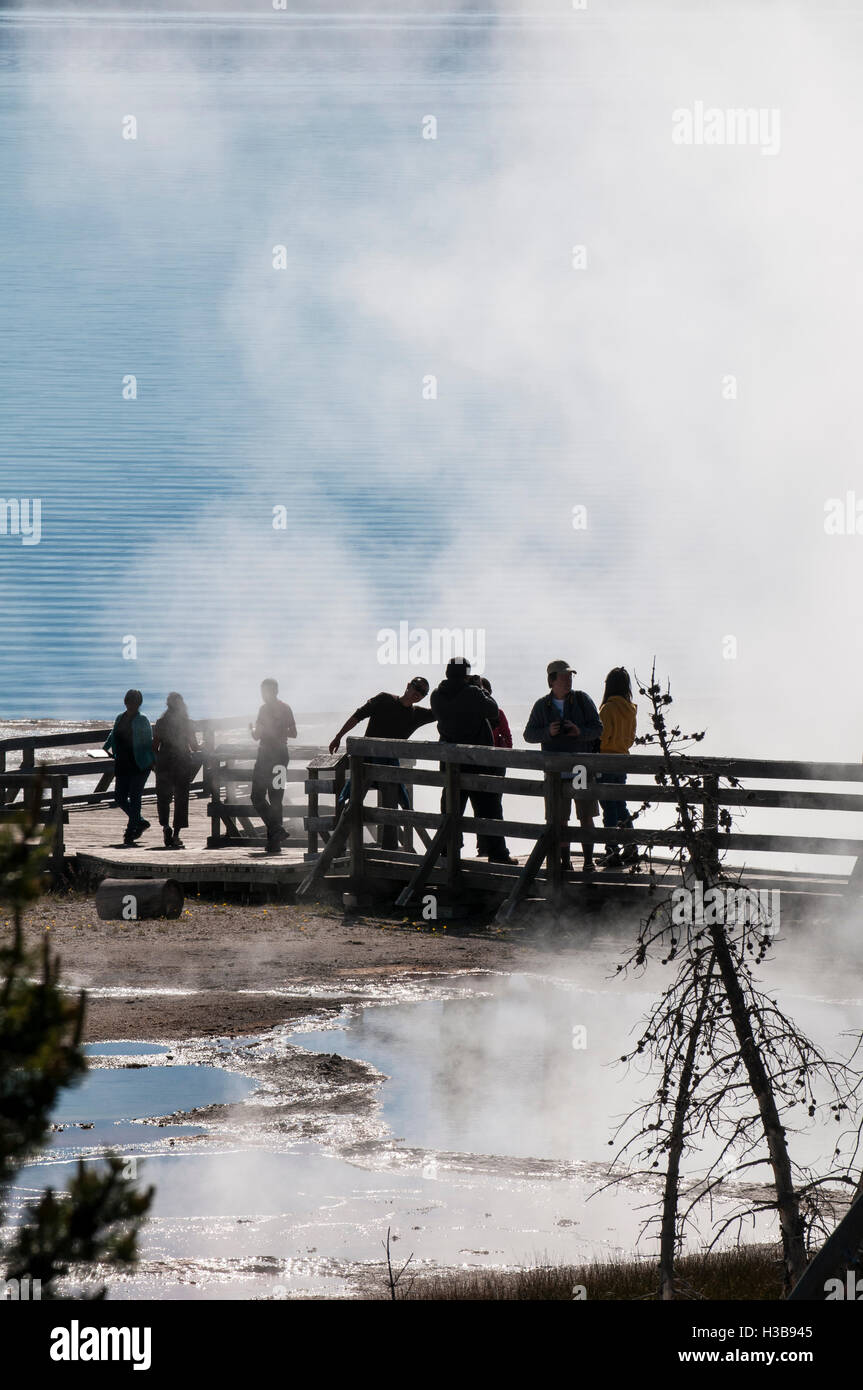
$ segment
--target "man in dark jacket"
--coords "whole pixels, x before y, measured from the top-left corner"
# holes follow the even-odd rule
[[[444,681],[432,692],[430,704],[437,721],[441,741],[494,747],[492,728],[498,718],[498,706],[495,700],[483,690],[478,677],[470,678],[470,665],[465,657],[451,659],[447,666]],[[494,793],[462,790],[460,794],[460,813],[469,799],[475,818],[500,819],[500,800]],[[480,856],[487,856],[491,862],[513,862],[502,836],[477,835],[477,851]],[[500,769],[464,764],[459,769],[477,775],[500,776]],[[446,812],[446,794],[444,790],[441,803],[441,811]]]
[[[544,753],[585,753],[597,751],[602,733],[602,724],[594,703],[585,692],[572,690],[572,677],[576,672],[563,660],[550,662],[547,668],[548,693],[534,704],[523,736],[527,743],[540,743]],[[600,810],[596,800],[578,800],[575,805],[582,832],[583,866],[585,874],[593,872],[594,818]],[[564,824],[568,826],[570,810],[570,795],[564,798]],[[564,868],[570,865],[569,846],[562,853]],[[571,792],[572,774],[563,773],[568,788]]]

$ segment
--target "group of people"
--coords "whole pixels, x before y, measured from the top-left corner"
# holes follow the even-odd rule
[[[141,691],[132,689],[124,697],[125,710],[117,717],[103,749],[113,754],[115,765],[115,800],[128,818],[123,844],[132,846],[151,825],[142,815],[142,794],[151,771],[154,767],[158,818],[166,848],[184,849],[181,833],[188,825],[189,789],[202,757],[185,702],[179,692],[168,693],[165,711],[152,727],[141,711],[143,700]],[[266,828],[268,853],[279,853],[286,836],[282,813],[284,781],[281,775],[289,761],[288,740],[297,736],[296,724],[290,707],[278,698],[278,682],[270,677],[261,683],[262,703],[255,722],[248,727],[252,737],[259,745],[251,783],[251,802]]]
[[[141,815],[142,795],[151,770],[155,768],[157,810],[166,848],[183,849],[181,831],[188,826],[189,787],[202,759],[185,701],[176,691],[168,694],[165,711],[152,727],[141,711],[142,692],[130,689],[104,747],[115,757],[115,801],[128,816],[124,844],[133,845],[151,825]],[[425,676],[413,676],[400,696],[381,691],[350,714],[329,745],[335,755],[344,736],[366,720],[366,737],[405,741],[426,724],[436,723],[441,742],[511,749],[513,742],[508,720],[495,699],[488,678],[472,673],[467,658],[455,657],[448,663],[443,681],[431,692],[429,706],[421,705],[431,689]],[[637,713],[628,672],[620,666],[608,672],[599,711],[585,691],[572,688],[575,669],[562,659],[547,664],[547,691],[534,704],[522,736],[527,744],[539,744],[545,753],[628,753],[635,739]],[[251,801],[266,830],[266,853],[279,854],[288,835],[283,826],[284,775],[289,759],[288,741],[298,735],[291,707],[278,698],[278,683],[270,677],[261,683],[262,703],[250,732],[258,747],[251,783]],[[568,824],[573,799],[580,828],[584,873],[594,870],[594,821],[600,810],[597,799],[572,797],[573,772],[562,772],[561,823]],[[626,773],[600,774],[596,779],[620,787],[621,797],[603,801],[603,821],[606,829],[633,827],[623,795]],[[488,821],[503,820],[502,792],[462,789],[460,811],[470,802],[474,817]],[[491,862],[515,863],[502,835],[486,833],[477,836],[477,853]],[[392,809],[410,804],[405,788],[396,781],[378,782],[381,806]],[[610,867],[637,860],[637,847],[607,843],[603,864]],[[383,826],[382,847],[397,848],[397,827]],[[477,775],[501,776],[500,768],[471,764],[463,769]],[[367,759],[371,764],[399,766],[397,756]],[[340,795],[343,806],[351,796],[349,781]],[[570,867],[569,844],[562,851],[563,866]]]
[[[447,664],[444,681],[432,692],[428,709],[419,705],[429,692],[429,683],[423,676],[412,677],[401,696],[381,692],[351,714],[330,744],[330,753],[336,753],[345,734],[367,719],[366,737],[406,739],[421,726],[436,721],[440,741],[511,749],[513,742],[508,720],[494,698],[488,678],[472,674],[467,658],[455,657]],[[533,705],[523,736],[526,743],[539,743],[544,753],[628,753],[635,739],[637,715],[628,672],[619,666],[608,672],[599,711],[585,691],[573,689],[574,668],[562,659],[547,664],[547,692]],[[584,873],[594,870],[594,821],[599,812],[598,800],[580,798],[574,801],[580,826]],[[476,819],[502,820],[502,793],[463,789],[460,794],[460,812],[469,800]],[[477,837],[477,853],[491,862],[514,863],[502,835],[482,834]],[[603,822],[606,829],[633,827],[623,795],[603,802]],[[630,843],[621,854],[620,845],[608,842],[602,865],[613,868],[638,859],[638,849]],[[399,795],[407,805],[405,789],[391,782],[380,783],[381,806],[395,806]],[[561,815],[564,825],[569,823],[573,773],[562,773],[564,792]],[[464,769],[476,775],[500,776],[500,768],[471,765]],[[382,847],[396,848],[396,828],[385,826]],[[602,774],[602,782],[623,787],[626,773]],[[562,850],[563,867],[570,867],[569,845]],[[375,758],[369,762],[398,764],[397,758]],[[446,809],[444,792],[440,809]]]

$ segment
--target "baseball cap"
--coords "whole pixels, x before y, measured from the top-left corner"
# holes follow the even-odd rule
[[[547,667],[547,677],[556,676],[560,674],[568,672],[574,674],[576,673],[575,668],[570,667],[569,663],[563,660],[556,660],[549,663]]]

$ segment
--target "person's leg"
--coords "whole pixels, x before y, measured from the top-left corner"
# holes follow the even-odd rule
[[[158,769],[156,777],[156,792],[158,823],[165,830],[170,829],[172,800],[174,788],[173,780],[167,768],[163,766]]]
[[[142,817],[141,808],[143,791],[149,775],[149,770],[132,774],[130,778],[129,797],[130,832],[137,838],[149,827],[149,822]]]
[[[605,800],[600,803],[602,810],[603,824],[606,829],[614,829],[619,825],[621,817],[621,809],[622,803],[618,800]],[[610,838],[605,844],[605,861],[615,863],[620,859],[619,844]],[[618,777],[613,778],[606,773],[601,779],[604,786],[612,791],[618,782]]]
[[[263,822],[268,841],[272,841],[275,837],[273,833],[273,815],[268,796],[272,779],[272,769],[268,763],[256,763],[253,772],[250,797],[253,808]]]
[[[270,834],[278,838],[284,838],[283,823],[284,786],[274,786],[271,778],[268,793],[271,819],[270,823],[271,827]]]
[[[460,787],[459,806],[459,813],[463,814],[468,798],[468,792]],[[447,812],[447,806],[446,787],[443,788],[441,798],[441,811],[443,815]],[[460,848],[463,846],[463,835],[459,834],[458,844]],[[440,770],[445,773],[448,764],[440,763]],[[448,843],[444,846],[443,853],[444,858],[448,851]],[[465,771],[473,770],[466,767],[459,769]]]
[[[190,781],[189,777],[180,772],[175,780],[173,800],[174,804],[173,819],[173,828],[175,832],[187,828],[189,823],[188,816]]]
[[[117,773],[115,779],[114,801],[127,817],[127,826],[125,832],[125,839],[131,843],[131,836],[132,824],[129,795],[130,789],[130,775]]]
[[[633,822],[625,799],[619,802],[620,813],[619,826],[626,829],[633,829]],[[637,863],[640,857],[637,844],[629,841],[625,846],[623,852],[623,859],[625,863]],[[623,784],[627,781],[626,774],[623,774],[620,779]]]
[[[572,784],[570,779],[564,779],[562,785],[561,808],[561,831],[568,831],[569,827],[572,804]],[[561,845],[561,863],[566,870],[571,867],[571,847],[569,841],[563,841]]]
[[[502,792],[481,792],[476,794],[482,809],[477,809],[475,814],[489,820],[503,820]],[[502,835],[488,835],[483,837],[483,846],[479,852],[488,856],[490,860],[509,861],[509,855],[505,839]],[[495,776],[499,774],[499,769],[481,769],[482,775]]]
[[[184,848],[180,832],[188,826],[188,811],[191,776],[191,763],[179,765],[176,770],[173,789],[173,848]]]
[[[596,801],[576,801],[576,812],[580,827],[584,869],[589,871],[593,866],[594,834],[594,817],[598,809]]]
[[[156,790],[158,822],[163,831],[164,846],[170,849],[172,842],[172,832],[170,828],[171,809],[173,790],[173,783],[164,766],[159,768],[156,778]]]

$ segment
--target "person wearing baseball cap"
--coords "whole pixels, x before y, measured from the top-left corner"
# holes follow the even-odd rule
[[[539,743],[544,753],[587,753],[597,751],[602,734],[602,725],[596,706],[586,692],[573,689],[573,676],[577,672],[566,660],[558,659],[547,664],[548,692],[534,703],[523,737],[527,743]],[[582,833],[583,871],[586,876],[593,872],[594,818],[600,812],[597,800],[577,800],[575,806]],[[562,852],[562,861],[565,868],[570,868],[570,852],[567,846]],[[570,812],[569,798],[565,798],[564,824],[568,824]],[[571,784],[573,774],[564,772],[563,777]]]

